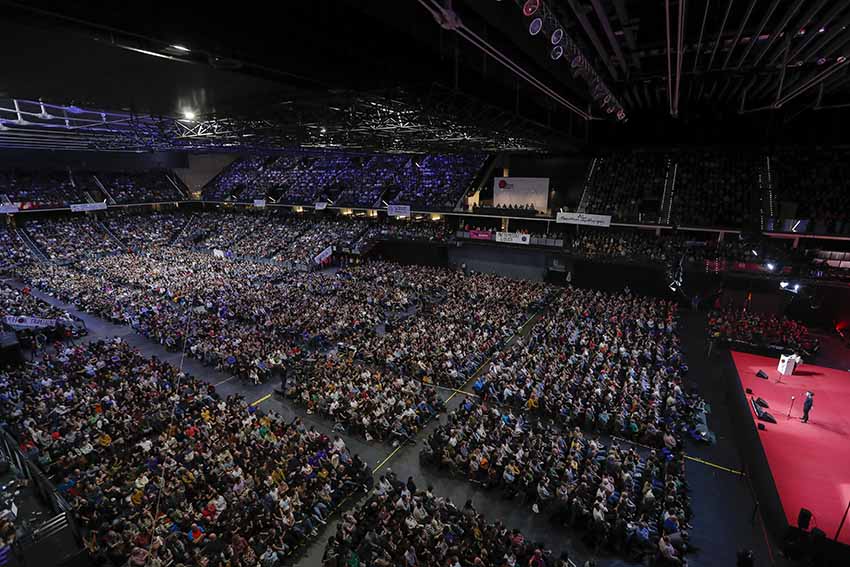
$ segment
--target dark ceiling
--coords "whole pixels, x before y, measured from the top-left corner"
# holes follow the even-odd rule
[[[0,76],[0,95],[163,115],[177,115],[189,106],[211,120],[253,120],[274,114],[286,100],[326,100],[359,92],[368,100],[383,96],[426,112],[441,104],[441,120],[455,113],[452,129],[466,136],[517,138],[539,140],[534,150],[570,151],[585,141],[593,143],[769,143],[795,141],[826,143],[845,141],[842,105],[850,103],[850,65],[843,58],[850,54],[850,3],[845,0],[546,0],[530,18],[523,15],[524,0],[454,0],[452,7],[462,24],[558,96],[550,97],[480,50],[455,31],[441,27],[425,6],[437,0],[321,0],[243,5],[190,2],[154,2],[131,6],[118,2],[66,0],[60,3],[35,0],[27,3],[1,2],[5,19],[0,49],[19,56],[5,58]],[[553,62],[549,36],[560,25],[628,117],[620,122],[593,99],[593,86],[584,75],[574,76],[567,55]],[[546,11],[542,33],[529,36],[528,25]],[[599,120],[587,121],[566,107],[564,101]],[[445,92],[460,93],[463,104],[445,103]],[[392,138],[385,135],[374,143],[394,150]],[[338,136],[335,143],[355,144]],[[168,46],[185,45],[189,53]]]

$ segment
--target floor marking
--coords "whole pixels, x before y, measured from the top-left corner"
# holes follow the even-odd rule
[[[212,385],[215,387],[217,387],[225,383],[229,382],[235,378],[235,376],[231,376]]]
[[[391,458],[395,456],[398,451],[405,445],[400,443],[391,453],[372,470],[373,474],[383,467]]]
[[[698,463],[713,467],[717,469],[741,476],[745,476],[745,472],[733,469],[695,457],[686,454],[685,458]]]
[[[250,406],[256,406],[267,400],[272,397],[272,394],[270,393],[251,403]]]

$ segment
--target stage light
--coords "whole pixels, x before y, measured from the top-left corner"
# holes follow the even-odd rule
[[[818,65],[822,65],[826,63],[826,58],[822,57],[818,59],[817,62]]]
[[[564,34],[564,30],[561,28],[557,28],[552,34],[550,38],[552,45],[556,45],[560,43],[563,38]]]
[[[752,254],[757,257],[758,257],[758,253],[755,249],[751,249]]]
[[[836,60],[836,62],[840,64],[846,61],[846,57],[844,56],[839,56]]]
[[[320,128],[320,132],[321,134],[325,134],[327,131],[325,127],[323,126],[321,127]]]
[[[799,291],[800,286],[799,284],[795,284],[793,287],[794,292]]]
[[[529,27],[529,31],[530,35],[535,36],[539,34],[543,26],[543,22],[542,18],[538,17],[531,21]]]
[[[195,120],[196,116],[196,113],[190,110],[187,110],[183,112],[183,116],[185,120]]]
[[[558,60],[563,54],[563,48],[561,45],[557,45],[551,50],[550,55],[550,57],[554,60]]]
[[[783,281],[779,283],[781,289],[785,289],[788,287],[789,283],[785,281]]]
[[[768,262],[766,265],[767,270],[769,271],[773,271],[775,268],[775,264]]]
[[[523,14],[528,17],[532,16],[540,7],[540,0],[527,0],[523,7]]]
[[[617,119],[621,121],[623,121],[626,117],[626,115],[624,111],[622,110],[618,110],[617,115]]]
[[[826,29],[825,27],[821,27],[818,31],[818,33],[823,33],[827,30]]]
[[[192,50],[184,46],[178,44],[174,44],[170,46],[176,50],[188,53]]]

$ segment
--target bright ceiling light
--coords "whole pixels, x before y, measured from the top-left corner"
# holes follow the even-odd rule
[[[775,268],[775,264],[768,262],[766,265],[768,271],[773,271]]]
[[[523,7],[523,12],[525,16],[529,17],[536,13],[540,6],[540,0],[527,0]]]
[[[543,20],[539,16],[531,21],[529,28],[529,33],[533,36],[538,35],[542,29],[543,25]]]
[[[189,120],[195,120],[196,118],[196,113],[190,110],[188,110],[183,112],[184,119]]]
[[[190,49],[182,45],[176,44],[174,44],[170,46],[172,47],[170,48],[187,53],[191,51]]]
[[[558,60],[563,54],[563,47],[560,45],[556,45],[551,51],[550,55],[553,60]]]

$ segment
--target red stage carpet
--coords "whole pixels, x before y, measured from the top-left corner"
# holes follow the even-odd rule
[[[829,540],[834,537],[850,497],[850,372],[804,364],[798,367],[794,376],[782,376],[782,383],[776,384],[778,359],[732,351],[732,356],[743,387],[752,389],[754,396],[764,398],[770,405],[768,411],[777,419],[777,425],[757,421],[751,407],[754,421],[765,424],[766,430],[759,433],[789,525],[797,526],[797,516],[801,506],[812,510],[813,518],[810,528],[817,527],[825,531]],[[807,389],[814,392],[814,403],[807,424],[801,423],[802,405]],[[839,538],[842,543],[850,544],[850,517]],[[792,394],[796,398],[790,419],[786,419]],[[762,368],[769,376],[767,380],[756,377],[756,372]]]

